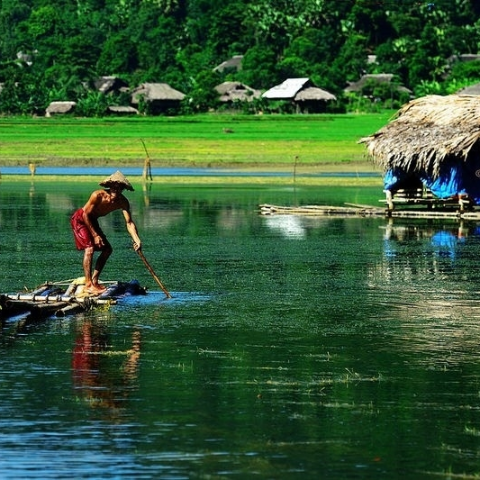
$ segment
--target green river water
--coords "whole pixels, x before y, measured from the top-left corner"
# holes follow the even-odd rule
[[[111,307],[62,318],[39,320],[14,317],[3,322],[0,350],[0,478],[94,479],[395,479],[478,478],[480,474],[480,335],[479,264],[480,238],[476,222],[342,217],[260,216],[259,203],[308,204],[378,203],[379,188],[302,187],[222,185],[154,185],[147,191],[128,192],[146,256],[174,298],[167,300],[133,249],[120,212],[104,218],[102,224],[115,250],[103,274],[103,280],[138,280],[150,290],[145,297],[128,297]],[[82,253],[75,250],[69,224],[69,215],[84,203],[98,182],[7,181],[0,182],[0,291],[11,293],[49,281],[80,277]]]

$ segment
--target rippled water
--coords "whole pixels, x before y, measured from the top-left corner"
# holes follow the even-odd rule
[[[103,278],[127,281],[135,277],[150,290],[146,297],[128,297],[115,306],[60,319],[11,318],[3,323],[0,350],[0,475],[4,478],[157,478],[163,479],[218,478],[476,478],[480,473],[479,455],[480,415],[478,224],[468,222],[371,218],[259,216],[256,206],[262,202],[292,204],[293,191],[278,187],[188,187],[155,185],[145,195],[141,188],[130,195],[146,256],[174,297],[168,301],[131,248],[121,215],[113,214],[103,222],[115,250]],[[72,210],[83,203],[94,185],[0,182],[0,284],[2,293],[35,286],[46,280],[62,280],[80,276],[81,255],[74,250],[67,219]],[[378,198],[376,190],[324,188],[295,190],[295,201],[302,203],[370,203]]]

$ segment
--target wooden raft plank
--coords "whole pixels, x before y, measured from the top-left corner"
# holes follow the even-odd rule
[[[371,216],[397,217],[412,218],[452,218],[476,220],[480,220],[480,210],[462,211],[452,209],[448,210],[434,209],[417,209],[391,210],[366,206],[354,208],[346,207],[314,206],[302,206],[296,207],[280,206],[264,204],[260,206],[260,213],[263,215],[274,215],[331,216],[337,215],[366,217]]]

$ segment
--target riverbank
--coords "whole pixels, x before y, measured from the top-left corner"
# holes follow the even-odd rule
[[[313,168],[290,171],[286,169],[234,169],[182,169],[176,168],[152,169],[152,180],[144,181],[142,169],[129,167],[122,168],[122,172],[127,176],[134,185],[144,188],[157,184],[220,185],[279,185],[296,187],[304,185],[315,185],[348,186],[357,185],[382,187],[382,178],[380,172],[366,168],[337,168],[333,164],[331,168],[322,168],[317,170]],[[76,183],[93,182],[97,183],[106,176],[110,175],[116,167],[91,167],[87,168],[49,167],[39,168],[33,176],[26,167],[2,167],[0,171],[1,175],[0,183],[24,182],[29,181],[33,184],[67,181]]]
[[[65,167],[110,167],[115,168],[142,167],[146,158],[150,159],[152,167],[247,169],[254,171],[266,169],[307,172],[324,170],[335,171],[373,168],[367,157],[365,147],[358,143],[359,139],[371,134],[386,124],[392,112],[385,112],[380,114],[346,115],[275,115],[255,116],[229,115],[201,115],[189,117],[155,117],[92,119],[66,117],[40,118],[0,118],[0,168],[10,166],[26,166],[32,162],[37,168],[50,166]]]

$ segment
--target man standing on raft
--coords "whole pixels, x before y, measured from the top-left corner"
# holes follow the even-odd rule
[[[133,187],[119,170],[99,184],[109,190],[97,190],[93,192],[84,207],[77,210],[71,217],[71,224],[77,249],[84,250],[83,266],[85,279],[85,289],[89,294],[99,295],[107,289],[99,283],[99,277],[105,265],[113,250],[111,245],[99,225],[98,219],[116,210],[122,210],[126,223],[126,227],[133,240],[134,251],[139,251],[141,247],[141,241],[138,235],[136,226],[132,218],[129,201],[122,193],[124,189],[134,191]],[[92,274],[93,255],[96,250],[101,252],[97,260]]]

